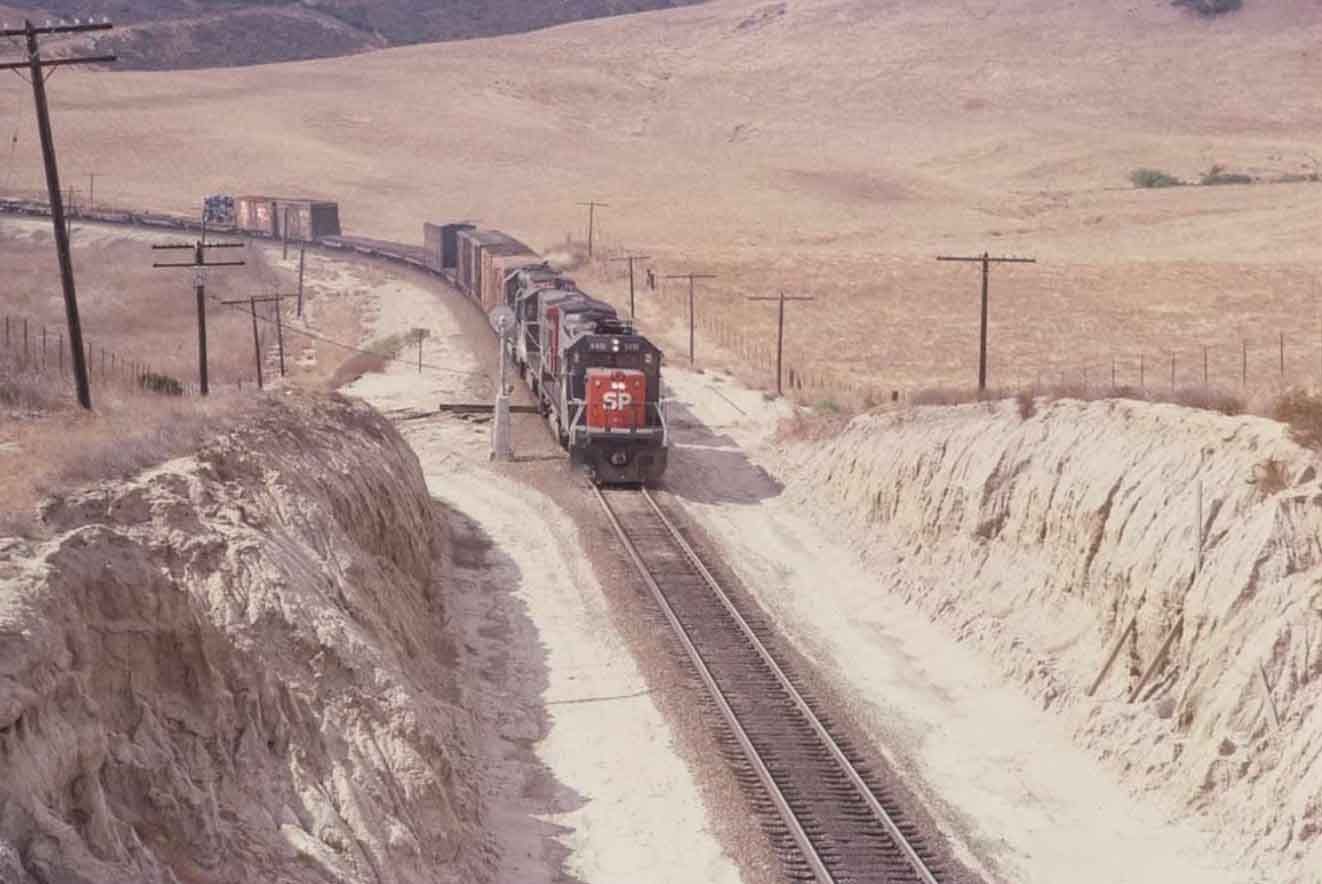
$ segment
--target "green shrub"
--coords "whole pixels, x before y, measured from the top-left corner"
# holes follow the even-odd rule
[[[1131,173],[1130,179],[1136,188],[1156,188],[1173,187],[1183,185],[1183,181],[1162,171],[1148,168],[1138,168]]]

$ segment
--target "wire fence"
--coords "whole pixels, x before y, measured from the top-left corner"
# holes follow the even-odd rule
[[[0,365],[17,376],[66,384],[72,389],[73,379],[72,358],[65,326],[34,321],[27,317],[5,314],[0,332],[0,352],[4,357]],[[91,337],[84,335],[85,352],[84,357],[89,379],[99,385],[113,385],[122,389],[140,388],[160,392],[150,379],[157,376],[151,364],[146,360],[105,347]],[[190,385],[181,383],[179,393],[195,392]]]

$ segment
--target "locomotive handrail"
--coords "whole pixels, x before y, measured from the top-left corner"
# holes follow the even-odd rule
[[[662,402],[658,401],[652,405],[656,409],[662,430],[662,448],[669,448],[670,443],[668,423],[662,408]]]

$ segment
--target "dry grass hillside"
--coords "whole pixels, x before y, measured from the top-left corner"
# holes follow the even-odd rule
[[[820,300],[793,308],[787,346],[800,369],[856,371],[886,388],[970,382],[976,374],[977,270],[933,260],[939,253],[1034,255],[1039,265],[996,268],[992,284],[992,382],[1109,376],[1113,357],[1123,382],[1135,383],[1141,355],[1147,383],[1168,383],[1172,355],[1182,385],[1201,375],[1204,345],[1213,383],[1239,383],[1246,340],[1251,384],[1278,383],[1280,334],[1285,333],[1286,378],[1314,382],[1322,370],[1322,310],[1317,280],[1322,253],[1322,184],[1307,180],[1322,159],[1322,17],[1312,2],[1249,3],[1239,12],[1208,19],[1158,0],[1127,4],[1038,0],[943,0],[903,4],[840,0],[719,0],[646,16],[598,20],[520,36],[382,51],[344,59],[200,73],[63,72],[51,83],[61,160],[72,181],[96,169],[98,200],[190,210],[209,191],[282,191],[335,197],[349,230],[416,241],[423,219],[478,218],[546,248],[585,227],[578,199],[605,199],[598,230],[607,248],[645,249],[663,274],[692,268],[721,274],[702,298],[704,314],[719,318],[730,358],[748,350],[735,334],[772,342],[774,309],[740,297],[782,287]],[[28,94],[16,78],[0,85],[0,112],[20,137],[0,185],[31,192],[42,181]],[[1139,190],[1128,183],[1132,170],[1149,166],[1194,181],[1214,166],[1257,179],[1252,184]],[[698,341],[709,355],[718,341],[707,331]]]
[[[335,56],[384,47],[521,32],[577,20],[685,5],[702,0],[118,0],[112,7],[98,0],[9,0],[9,5],[0,4],[0,20],[55,17],[112,16],[119,28],[112,34],[99,36],[93,43],[100,51],[114,51],[120,58],[120,67],[152,70],[235,66]]]

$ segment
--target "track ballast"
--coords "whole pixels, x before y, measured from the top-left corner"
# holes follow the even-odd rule
[[[884,787],[871,779],[838,743],[738,608],[646,489],[593,489],[622,543],[675,632],[737,744],[738,773],[790,878],[804,881],[938,884],[931,858],[914,827],[904,821]]]

